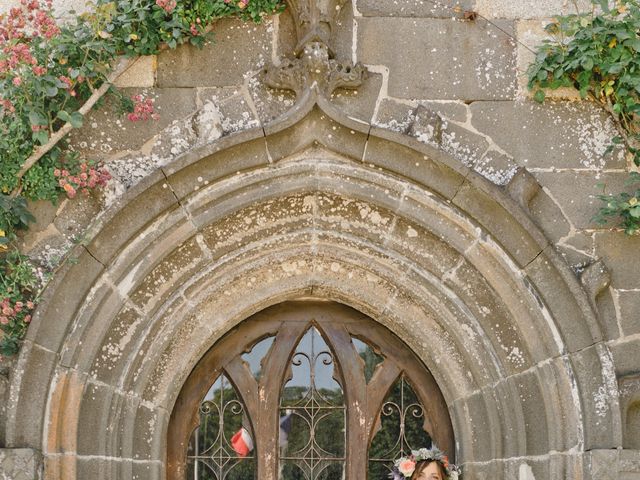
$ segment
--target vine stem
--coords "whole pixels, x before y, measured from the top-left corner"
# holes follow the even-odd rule
[[[73,129],[72,123],[68,122],[51,136],[49,140],[46,144],[39,147],[27,158],[16,175],[18,180],[18,185],[11,193],[11,199],[19,195],[22,189],[21,181],[28,170],[32,167],[62,139]],[[78,111],[78,112],[85,116],[107,92],[114,82],[132,66],[139,57],[132,58],[123,58],[119,59],[115,67],[100,87],[96,89]]]

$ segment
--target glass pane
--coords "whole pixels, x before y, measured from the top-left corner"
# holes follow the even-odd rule
[[[244,407],[234,387],[225,376],[221,375],[214,383],[199,406],[200,422],[191,437],[187,454],[188,472],[187,479],[192,480],[251,480],[255,478],[256,465],[253,444],[253,436],[250,425],[246,417]]]
[[[255,344],[248,353],[244,353],[241,357],[248,365],[255,379],[259,381],[262,370],[262,363],[274,342],[275,337],[271,336],[263,339]]]
[[[280,451],[279,459],[281,480],[297,480],[342,479],[345,459],[345,426],[346,416],[343,389],[338,381],[332,352],[320,333],[316,328],[312,326],[305,334],[298,345],[292,357],[288,376],[281,394],[280,407]]]
[[[381,364],[384,360],[384,358],[376,353],[370,345],[359,339],[352,337],[352,342],[358,353],[364,363],[364,373],[367,384],[369,383],[375,371],[377,365]]]
[[[388,475],[395,459],[409,454],[411,450],[416,450],[420,448],[431,448],[432,442],[430,435],[423,429],[424,419],[424,407],[403,375],[393,386],[382,407],[378,418],[379,428],[374,437],[369,450],[369,467],[368,478],[372,480],[385,479]]]

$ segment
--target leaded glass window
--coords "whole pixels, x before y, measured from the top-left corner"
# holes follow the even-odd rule
[[[412,448],[429,447],[433,440],[453,454],[453,436],[447,408],[434,380],[421,363],[397,337],[359,312],[340,305],[322,302],[292,302],[265,310],[251,318],[221,340],[204,356],[184,385],[175,407],[169,429],[167,479],[175,480],[382,480],[387,478],[392,461]]]

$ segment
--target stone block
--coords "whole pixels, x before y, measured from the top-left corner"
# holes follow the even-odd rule
[[[431,154],[419,153],[409,142],[406,146],[395,142],[386,140],[387,134],[382,131],[372,132],[368,140],[364,160],[365,164],[375,167],[382,168],[406,178],[410,178],[424,186],[428,190],[432,191],[447,199],[452,198],[457,192],[464,180],[464,176],[467,172],[465,167],[461,165],[451,166],[441,160],[441,154],[433,149]],[[392,140],[397,138],[392,136]]]
[[[453,199],[453,203],[475,219],[513,258],[521,266],[525,266],[535,258],[545,246],[541,239],[537,239],[531,235],[536,233],[528,230],[517,219],[513,219],[512,211],[508,210],[491,195],[474,185],[468,180],[460,189]]]
[[[436,2],[427,0],[400,0],[392,2],[379,1],[375,0],[357,0],[356,7],[360,15],[367,17],[400,17],[423,18],[460,18],[462,12],[468,10],[473,10],[474,0],[441,0]]]
[[[629,335],[640,334],[640,291],[629,291],[619,290],[616,292],[618,304],[620,309],[620,316],[619,321],[624,335]]]
[[[621,433],[618,390],[614,367],[614,359],[603,345],[599,344],[569,355],[573,366],[578,387],[581,393],[582,415],[584,427],[585,449],[614,448],[621,444],[620,431]]]
[[[625,172],[608,172],[600,174],[582,171],[570,171],[551,171],[547,172],[535,171],[533,173],[548,195],[552,197],[561,210],[561,215],[568,220],[575,229],[582,230],[589,230],[614,226],[616,220],[612,220],[604,227],[600,227],[592,220],[604,203],[596,197],[604,192],[599,184],[606,183],[606,192],[618,192],[625,190],[624,185],[629,175]],[[552,221],[552,214],[543,215],[542,222]],[[571,188],[567,188],[570,184]]]
[[[390,70],[388,92],[392,97],[437,100],[504,100],[514,98],[516,90],[516,47],[513,38],[485,21],[469,22],[440,19],[376,18],[357,18],[358,32],[358,59],[366,65],[386,65]],[[500,28],[509,33],[514,34],[514,23],[506,21],[497,21]]]
[[[192,155],[188,155],[164,168],[172,192],[181,200],[193,193],[206,188],[210,184],[216,183],[218,180],[268,165],[269,160],[265,142],[261,133],[256,139],[254,133],[246,132],[242,135],[252,135],[239,145],[229,145],[222,140],[209,153],[203,152],[196,152]]]
[[[120,463],[117,459],[101,457],[78,457],[76,465],[76,479],[107,480],[115,478],[123,478],[119,477]]]
[[[624,337],[611,343],[610,347],[614,362],[616,373],[619,377],[632,374],[636,374],[638,371],[638,352],[640,352],[640,338],[629,337],[631,338]]]
[[[122,396],[114,391],[113,387],[93,383],[89,381],[85,387],[78,417],[78,424],[77,453],[80,455],[114,457],[113,445],[108,444],[112,434],[99,435],[95,432],[112,432],[116,426],[117,416],[114,420],[114,413],[117,413],[117,406],[123,402]]]
[[[282,117],[293,108],[296,102],[296,95],[291,90],[275,89],[268,87],[265,83],[265,71],[262,70],[253,74],[248,78],[247,83],[248,90],[256,110],[260,122],[264,125],[269,124]]]
[[[41,453],[37,450],[25,448],[16,449],[0,448],[0,475],[3,479],[18,480],[41,480],[43,471],[43,461]]]
[[[383,129],[402,133],[407,132],[415,120],[415,107],[409,103],[405,103],[389,98],[381,98],[379,102],[378,107],[372,120],[372,124]]]
[[[26,338],[52,351],[59,350],[70,326],[76,311],[85,300],[93,284],[103,270],[103,266],[82,247],[77,247],[69,256],[74,261],[67,261],[56,274],[40,299],[39,306],[36,310]]]
[[[158,87],[201,87],[243,85],[244,75],[249,71],[259,69],[271,56],[273,21],[268,19],[260,25],[238,19],[221,19],[216,22],[214,32],[214,40],[205,44],[202,49],[186,44],[175,49],[162,52],[158,57],[157,83]]]
[[[586,297],[574,278],[570,277],[571,273],[563,270],[556,257],[547,253],[543,252],[524,268],[530,282],[530,288],[533,294],[540,297],[540,309],[547,309],[553,319],[566,346],[571,352],[592,345],[597,341],[601,341],[603,337],[594,315],[590,313],[591,308]]]
[[[640,245],[640,236],[628,236],[618,231],[611,232],[597,232],[595,235],[596,253],[598,257],[602,259],[604,263],[609,269],[611,273],[611,284],[614,288],[621,289],[640,289],[640,271],[635,261],[629,261],[629,255],[633,252],[637,252]],[[634,314],[638,315],[638,311]]]
[[[496,431],[496,424],[497,420],[496,413],[494,408],[495,404],[493,399],[486,399],[482,393],[477,393],[469,397],[454,402],[451,408],[452,417],[457,417],[464,418],[467,423],[468,433],[463,437],[461,447],[465,461],[480,462],[485,462],[495,458],[496,451],[499,443],[498,439],[500,432]]]
[[[466,260],[444,275],[444,283],[455,291],[458,297],[473,314],[482,329],[480,336],[487,336],[506,376],[525,370],[531,367],[533,363],[546,357],[546,351],[528,336],[524,339],[521,333],[524,326],[513,326],[517,321],[485,278],[471,265]]]
[[[69,135],[69,140],[72,148],[88,156],[104,159],[118,152],[140,150],[148,141],[171,125],[176,120],[187,116],[196,110],[196,89],[176,88],[151,88],[147,89],[123,89],[122,94],[128,97],[141,93],[146,98],[153,100],[154,110],[160,117],[156,120],[150,119],[131,122],[121,111],[120,107],[115,99],[111,98],[107,100],[102,108],[93,110],[86,116],[82,128],[73,130]]]
[[[452,156],[463,164],[468,167],[474,167],[489,149],[489,144],[485,138],[477,134],[472,132],[465,127],[451,122],[445,122],[442,127],[441,146],[442,150]]]
[[[359,161],[363,158],[367,141],[367,135],[343,125],[330,118],[318,108],[314,108],[303,120],[288,128],[276,131],[275,127],[270,130],[268,124],[265,128],[267,135],[267,147],[272,159],[276,162],[308,147],[314,147],[321,145],[330,150],[341,152],[343,155]]]
[[[577,2],[567,2],[563,0],[520,0],[516,1],[506,0],[476,0],[474,10],[485,17],[496,18],[534,18],[549,17],[557,15],[563,15],[576,12],[574,5],[577,5],[581,11],[591,11],[592,3],[587,0],[577,0]]]
[[[518,393],[519,407],[522,413],[523,424],[526,440],[526,455],[542,455],[548,453],[554,446],[550,444],[551,436],[549,430],[550,412],[548,411],[551,406],[546,402],[544,390],[546,388],[541,382],[537,372],[533,371],[528,371],[507,380]]]
[[[73,199],[65,199],[60,205],[58,214],[53,222],[59,232],[69,240],[73,242],[83,242],[85,233],[90,224],[92,223],[100,212],[102,207],[96,194]]]
[[[619,451],[619,470],[621,474],[620,480],[638,480],[640,477],[640,449],[624,449]]]
[[[49,389],[57,359],[57,355],[30,342],[25,341],[22,346],[20,360],[15,367],[15,371],[23,373],[18,380],[11,382],[18,387],[14,390],[19,391],[20,395],[9,396],[7,406],[7,416],[8,420],[6,441],[8,446],[42,446],[44,413],[46,409]],[[18,406],[27,406],[28,410],[17,411]]]
[[[194,274],[205,260],[207,255],[201,249],[196,238],[192,238],[167,255],[153,270],[140,281],[136,287],[129,295],[130,300],[144,312],[149,314],[173,292],[188,277]]]
[[[503,186],[508,184],[517,172],[518,167],[513,158],[509,155],[490,148],[473,166],[473,170],[494,184]]]
[[[585,463],[585,470],[587,474],[585,480],[620,480],[618,473],[618,451],[614,449],[594,449],[594,450],[586,452],[584,459]]]
[[[376,107],[382,84],[382,75],[369,72],[366,79],[361,86],[356,89],[338,89],[331,94],[330,103],[348,117],[359,120],[365,123],[371,123],[373,114]]]
[[[153,55],[138,57],[134,62],[124,73],[120,75],[114,83],[115,86],[119,88],[149,88],[154,87],[157,65],[157,57]]]
[[[604,154],[612,139],[617,134],[613,123],[603,110],[588,102],[557,102],[549,101],[542,105],[530,101],[525,102],[475,102],[470,106],[473,126],[488,136],[502,149],[510,154],[518,164],[530,170],[536,168],[568,168],[591,169],[595,173],[607,168],[625,168],[625,160],[620,149],[606,156]]]
[[[208,89],[199,92],[200,101],[206,106],[209,102],[211,110],[219,115],[220,125],[222,134],[226,135],[257,127],[261,124],[259,120],[251,110],[250,104],[243,90],[223,88],[217,89]],[[206,144],[211,142],[203,141]]]
[[[176,197],[166,183],[161,183],[164,179],[164,175],[159,173],[149,176],[144,180],[151,186],[134,198],[130,198],[128,203],[119,210],[117,215],[113,216],[102,228],[87,247],[90,253],[104,265],[109,264],[113,255],[126,245],[131,239],[135,238],[138,232],[145,227],[150,220],[156,218],[162,213],[168,213],[179,208]]]

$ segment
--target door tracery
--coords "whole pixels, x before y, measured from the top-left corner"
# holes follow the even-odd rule
[[[452,428],[444,400],[433,378],[415,355],[391,332],[354,309],[328,302],[289,302],[266,310],[248,319],[218,342],[199,362],[184,385],[173,411],[169,427],[167,478],[173,480],[245,480],[257,478],[271,480],[316,480],[385,478],[392,461],[412,448],[428,446],[432,438],[440,447],[454,453]],[[249,449],[235,442],[249,442]]]

